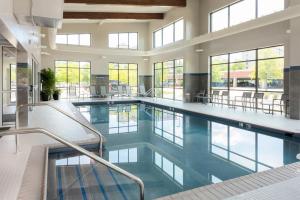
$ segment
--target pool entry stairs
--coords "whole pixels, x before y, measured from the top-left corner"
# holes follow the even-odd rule
[[[86,200],[93,199],[116,200],[132,200],[139,199],[139,193],[137,185],[131,180],[107,167],[97,163],[84,164],[74,163],[56,165],[53,160],[49,159],[48,184],[47,200],[52,200],[56,199],[63,200]]]

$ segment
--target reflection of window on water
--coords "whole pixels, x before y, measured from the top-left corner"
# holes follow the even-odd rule
[[[137,105],[118,105],[109,108],[109,134],[113,134],[128,133],[137,132],[138,130],[138,114]]]
[[[172,112],[165,110],[157,108],[155,108],[155,113],[154,132],[155,134],[162,137],[167,140],[180,146],[183,147],[183,115],[178,113]]]
[[[56,160],[56,166],[64,166],[81,165],[87,165],[92,164],[92,162],[90,158],[86,156],[74,156],[76,157],[72,157]]]
[[[164,157],[160,154],[156,152],[154,154],[154,164],[162,170],[174,180],[181,185],[183,185],[183,172],[182,168],[181,168],[176,165],[171,161]]]
[[[109,151],[109,162],[114,163],[136,163],[137,161],[137,148],[131,148],[129,149],[123,149],[111,151]]]
[[[227,159],[244,167],[253,171],[262,171],[284,165],[283,158],[283,140],[281,139],[265,135],[237,128],[231,127],[222,124],[211,122],[211,153],[215,154],[223,158]]]

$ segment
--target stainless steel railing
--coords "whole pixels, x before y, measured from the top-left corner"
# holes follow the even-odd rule
[[[59,108],[50,104],[46,103],[33,103],[31,104],[25,104],[19,105],[16,109],[16,129],[19,129],[19,125],[20,121],[19,120],[19,113],[21,108],[25,107],[34,106],[32,107],[39,106],[47,106],[52,108],[64,115],[91,131],[99,137],[99,144],[100,142],[99,151],[101,157],[102,155],[103,142],[104,138],[103,135],[97,130],[82,122],[75,118],[71,115]],[[16,137],[16,152],[18,149],[18,137]]]
[[[3,132],[0,132],[0,136],[14,135],[23,134],[40,133],[48,136],[65,145],[74,149],[90,158],[107,167],[125,176],[133,181],[138,184],[140,193],[140,200],[144,200],[144,184],[142,180],[138,177],[122,169],[115,165],[92,153],[79,146],[60,137],[44,129],[40,128],[23,128],[25,129],[11,130]]]

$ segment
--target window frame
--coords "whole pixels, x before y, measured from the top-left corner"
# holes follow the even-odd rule
[[[184,58],[180,58],[176,59],[173,59],[165,61],[159,62],[157,62],[153,63],[153,71],[154,69],[153,77],[154,95],[156,98],[169,99],[169,100],[182,101],[184,100]],[[164,63],[168,63],[166,62],[171,62],[173,63],[173,67],[171,67],[173,70],[173,97],[172,99],[168,98],[164,98],[163,93],[163,89],[167,87],[164,87],[163,85],[163,81],[164,75],[163,77],[164,67]],[[175,83],[176,79],[176,74],[175,72],[176,68],[180,68],[178,67],[182,67],[183,71],[183,85],[182,89],[183,91],[182,100],[176,99],[175,95],[175,91],[176,87],[178,90],[178,86],[177,88]],[[156,74],[155,72],[157,71],[161,71],[162,76],[161,87],[155,87]],[[161,97],[156,97],[155,92],[156,89],[161,89],[162,93],[161,92]],[[175,64],[177,60],[183,60],[183,66],[176,66],[176,64]],[[161,68],[160,69],[156,69],[155,65],[157,64],[161,64]],[[170,68],[169,66],[168,68]],[[165,69],[167,69],[166,67]]]
[[[64,87],[60,87],[55,86],[59,89],[63,89],[64,88],[67,90],[67,100],[69,97],[69,92],[70,94],[69,87],[69,62],[78,62],[79,66],[78,70],[79,72],[78,84],[79,86],[79,94],[77,96],[79,95],[80,98],[81,94],[81,69],[89,69],[90,73],[90,84],[89,84],[91,87],[92,71],[92,62],[90,61],[83,61],[65,60],[61,59],[59,60],[54,60],[54,72],[56,77],[56,74],[57,68],[60,69],[66,69],[66,78],[67,82],[66,82],[68,86],[66,88]],[[82,68],[80,67],[80,63],[82,63],[83,62],[90,63],[90,68]],[[56,67],[56,62],[66,62],[66,67]],[[74,68],[70,67],[70,69],[76,69],[78,68]]]
[[[180,18],[164,26],[154,30],[152,33],[152,48],[154,48],[154,49],[163,47],[171,45],[178,42],[183,41],[186,37],[185,26],[186,28],[185,20],[184,18]],[[173,25],[173,42],[169,43],[164,45],[164,38],[163,40],[164,30],[165,28],[170,26]],[[183,22],[183,38],[179,40],[176,41],[175,38],[175,24],[180,21],[182,20]],[[161,46],[156,47],[155,44],[155,33],[159,31],[161,31]]]
[[[209,91],[213,91],[212,82],[212,70],[213,66],[223,65],[227,65],[227,78],[228,82],[227,83],[227,87],[224,87],[224,89],[219,89],[217,90],[222,90],[230,92],[230,70],[230,64],[246,62],[255,62],[255,85],[254,92],[256,93],[263,92],[265,93],[269,91],[267,91],[259,89],[259,80],[258,76],[259,68],[259,62],[262,61],[278,59],[286,59],[285,55],[285,51],[283,58],[282,56],[277,57],[265,58],[258,59],[258,54],[259,50],[271,48],[282,47],[285,49],[287,47],[283,44],[277,44],[279,45],[274,45],[265,47],[261,47],[253,49],[238,51],[228,53],[224,53],[211,56],[209,58],[210,63],[209,64],[210,75],[209,80],[210,80],[209,87]],[[251,59],[242,61],[230,62],[230,55],[233,54],[237,53],[248,52],[249,51],[255,51],[255,59]],[[228,57],[227,62],[224,63],[212,64],[212,58],[217,56],[221,56],[223,55],[227,55]],[[284,85],[281,92],[275,91],[271,92],[280,94],[285,92],[284,89]],[[258,107],[256,102],[256,108],[258,109],[262,109]],[[242,90],[245,91],[254,91],[252,90]],[[283,68],[283,72],[284,74],[284,70]]]
[[[61,45],[79,46],[87,47],[91,47],[92,45],[92,34],[90,33],[69,33],[63,34],[65,33],[58,33],[60,34],[56,34],[56,36],[66,36],[66,43],[58,43],[55,41],[56,44]],[[80,41],[80,36],[82,35],[88,35],[90,36],[90,40],[89,45],[82,45]],[[78,35],[78,40],[79,44],[78,45],[76,44],[77,45],[73,44],[69,44],[68,37],[70,35]]]
[[[109,32],[107,37],[108,39],[108,48],[113,49],[118,49],[133,50],[139,50],[139,32]],[[120,48],[120,34],[127,34],[128,43],[128,47],[126,48]],[[118,39],[117,46],[119,47],[110,47],[109,35],[111,35],[112,34],[116,34],[118,35]],[[137,47],[136,49],[130,48],[130,37],[129,35],[132,34],[137,34]]]
[[[238,0],[234,2],[221,7],[217,9],[210,12],[209,15],[209,32],[215,32],[223,30],[240,24],[254,20],[259,18],[273,14],[277,12],[283,11],[281,10],[265,15],[261,16],[258,16],[259,5],[258,1],[260,0],[254,0],[255,4],[255,18],[230,26],[230,17],[231,19],[230,12],[230,7],[236,4],[247,0]],[[217,12],[222,10],[224,9],[227,8],[228,10],[228,23],[226,28],[215,31],[212,30],[213,23],[212,20],[212,15]],[[284,6],[283,10],[286,9],[286,5],[284,2]]]
[[[136,72],[137,76],[137,84],[136,86],[137,90],[137,94],[138,94],[139,78],[139,67],[138,63],[126,63],[112,62],[108,62],[108,71],[113,70],[117,71],[118,73],[118,82],[117,86],[120,86],[120,77],[119,79],[120,70],[120,65],[125,64],[123,65],[128,65],[128,69],[125,69],[128,73],[128,80],[127,85],[128,87],[129,85],[131,89],[133,86],[130,86],[130,78],[129,80],[130,76],[130,72],[129,74],[130,71],[134,71],[136,70],[130,69],[129,70],[129,66],[132,65],[136,65],[137,67]],[[109,65],[111,64],[118,65],[118,69],[109,69]],[[110,81],[110,79],[108,76],[108,80]],[[121,70],[125,70],[123,69],[121,69]]]

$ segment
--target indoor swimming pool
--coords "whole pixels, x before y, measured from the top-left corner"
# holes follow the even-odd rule
[[[106,139],[103,155],[105,159],[141,178],[145,185],[145,199],[153,199],[187,190],[262,171],[286,165],[297,161],[296,157],[300,149],[300,140],[296,138],[266,131],[239,127],[237,123],[228,123],[198,115],[177,112],[168,108],[138,103],[112,105],[102,104],[76,106],[83,116],[101,132]],[[57,182],[53,192],[61,199],[92,199],[98,196],[104,199],[138,199],[138,188],[134,183],[108,169],[94,163],[86,157],[69,152],[55,152],[49,154],[49,175],[54,174],[52,182]]]

